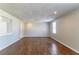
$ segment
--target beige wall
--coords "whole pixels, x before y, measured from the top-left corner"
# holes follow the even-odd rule
[[[51,37],[54,37],[56,40],[62,43],[68,47],[79,53],[79,9],[67,15],[65,15],[65,16],[58,19],[56,19],[57,25],[57,31],[56,35],[53,34],[51,33]],[[51,27],[50,30],[51,31]],[[51,26],[51,25],[50,24],[50,26]],[[54,35],[55,36],[53,36],[53,35]],[[56,39],[55,37],[56,36]]]

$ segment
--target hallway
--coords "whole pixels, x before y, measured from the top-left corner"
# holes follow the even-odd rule
[[[78,54],[68,48],[64,46],[56,41],[51,39],[52,38],[22,38],[24,39],[20,40],[12,45],[1,51],[0,52],[1,55],[76,55]]]

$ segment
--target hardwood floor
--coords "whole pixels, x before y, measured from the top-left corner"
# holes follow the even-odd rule
[[[50,38],[23,38],[23,39],[6,48],[4,50],[0,51],[0,55],[76,55],[78,54],[68,48],[64,46],[56,41]]]

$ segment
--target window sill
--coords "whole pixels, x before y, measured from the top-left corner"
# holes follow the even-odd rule
[[[11,34],[13,33],[8,33],[4,34],[0,34],[0,36],[12,35]]]

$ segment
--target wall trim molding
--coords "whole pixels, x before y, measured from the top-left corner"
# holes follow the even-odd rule
[[[58,40],[57,41],[55,37],[49,37],[55,40],[68,48],[75,52],[79,54],[79,51],[78,51],[66,44]]]
[[[18,38],[17,40],[10,43],[2,48],[0,48],[0,52],[1,51],[6,48],[18,41]]]
[[[0,48],[0,52],[1,51],[6,48],[17,42],[23,38],[22,36],[21,38],[19,38],[7,45],[2,48]]]
[[[24,35],[23,37],[50,37],[48,36],[28,36]]]
[[[51,38],[49,37],[22,37],[25,38]]]

